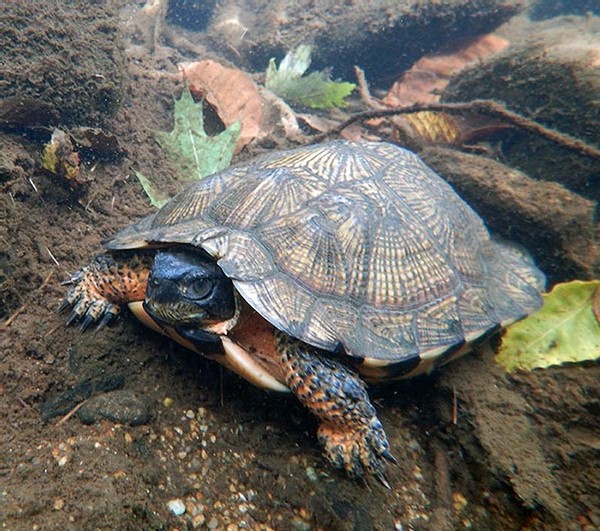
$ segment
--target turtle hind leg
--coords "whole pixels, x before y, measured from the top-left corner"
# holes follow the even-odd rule
[[[390,452],[386,435],[368,396],[365,385],[358,375],[342,364],[327,358],[319,356],[315,349],[280,332],[277,336],[277,346],[286,383],[299,400],[320,420],[318,435],[320,443],[324,446],[325,454],[334,466],[345,469],[351,477],[361,477],[367,474],[373,474],[387,486],[385,479],[385,461],[396,462]]]
[[[122,306],[127,303],[144,299],[151,262],[151,258],[147,255],[131,253],[122,258],[106,254],[96,257],[91,263],[77,271],[66,284],[71,285],[58,311],[62,311],[71,308],[71,312],[67,320],[67,325],[81,320],[81,328],[85,329],[94,323],[98,323],[99,329],[114,319],[120,312]]]

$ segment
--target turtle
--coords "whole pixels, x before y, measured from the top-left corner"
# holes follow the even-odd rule
[[[224,365],[252,383],[269,390],[293,393],[319,420],[317,436],[329,461],[353,477],[376,476],[384,481],[388,462],[396,462],[382,425],[369,398],[367,384],[424,374],[468,352],[474,345],[502,327],[529,314],[541,307],[545,278],[524,249],[492,236],[479,216],[458,195],[454,189],[412,152],[391,143],[338,140],[265,155],[248,163],[236,165],[191,184],[159,210],[117,233],[104,243],[105,251],[73,275],[62,308],[72,309],[66,323],[105,326],[127,305],[140,320],[194,351]]]

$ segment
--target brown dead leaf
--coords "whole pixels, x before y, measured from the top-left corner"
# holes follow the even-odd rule
[[[472,39],[464,46],[452,53],[425,56],[414,64],[391,88],[387,95],[381,100],[383,104],[394,107],[411,105],[418,103],[431,103],[440,101],[439,93],[445,89],[450,79],[460,71],[470,64],[491,54],[499,51],[508,46],[509,41],[492,34]]]
[[[259,138],[269,137],[276,140],[280,139],[297,140],[301,135],[297,116],[285,101],[267,89],[259,86],[259,91],[262,101],[262,119],[260,125],[260,133]]]
[[[403,142],[410,142],[410,146],[431,145],[468,145],[483,139],[489,138],[513,128],[511,126],[498,120],[472,113],[462,116],[454,116],[444,112],[422,111],[398,116],[391,119],[396,128],[397,137]]]
[[[338,120],[334,120],[313,114],[306,113],[302,113],[297,115],[298,120],[302,123],[302,125],[310,129],[319,133],[324,133],[332,129],[342,123]]]
[[[377,102],[380,107],[401,107],[419,104],[437,103],[440,99],[440,95],[452,77],[469,65],[508,46],[509,42],[500,37],[491,34],[472,39],[455,48],[452,53],[430,55],[422,58],[395,83],[385,97]],[[418,112],[395,117],[390,120],[395,126],[394,134],[397,140],[418,149],[424,145],[462,145],[493,136],[511,127],[500,121],[472,113],[467,116],[454,116],[441,112]],[[387,120],[376,119],[368,122],[371,127],[381,127]]]
[[[210,59],[181,65],[183,73],[188,82],[191,93],[197,97],[204,98],[208,104],[214,108],[222,122],[228,127],[239,120],[241,124],[240,136],[236,145],[235,152],[239,152],[243,147],[262,135],[260,126],[262,117],[262,101],[257,87],[250,77],[242,71],[224,66]]]

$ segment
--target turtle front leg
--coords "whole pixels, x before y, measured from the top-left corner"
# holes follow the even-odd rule
[[[80,320],[82,329],[87,329],[92,323],[98,323],[99,329],[118,316],[123,305],[131,302],[144,300],[151,263],[151,257],[143,254],[128,254],[121,259],[115,256],[105,254],[97,257],[88,265],[76,272],[66,284],[72,284],[59,309],[64,310],[68,308],[73,308],[67,322],[67,326]]]
[[[377,417],[376,411],[369,399],[364,382],[345,365],[319,355],[317,350],[302,342],[279,332],[276,341],[286,384],[304,405],[319,418],[318,436],[320,443],[324,446],[325,454],[334,466],[345,469],[351,477],[361,477],[366,473],[375,475],[387,486],[384,475],[386,466],[385,461],[396,462],[389,450],[389,444],[381,423]]]

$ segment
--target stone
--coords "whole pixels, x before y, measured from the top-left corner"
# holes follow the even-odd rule
[[[106,419],[115,422],[135,426],[147,423],[151,416],[150,410],[146,401],[133,392],[128,390],[117,390],[95,396],[86,401],[76,414],[84,424],[92,424],[102,419]]]
[[[168,507],[171,512],[177,516],[181,516],[182,515],[186,512],[186,508],[184,502],[180,499],[173,499],[168,502]]]

